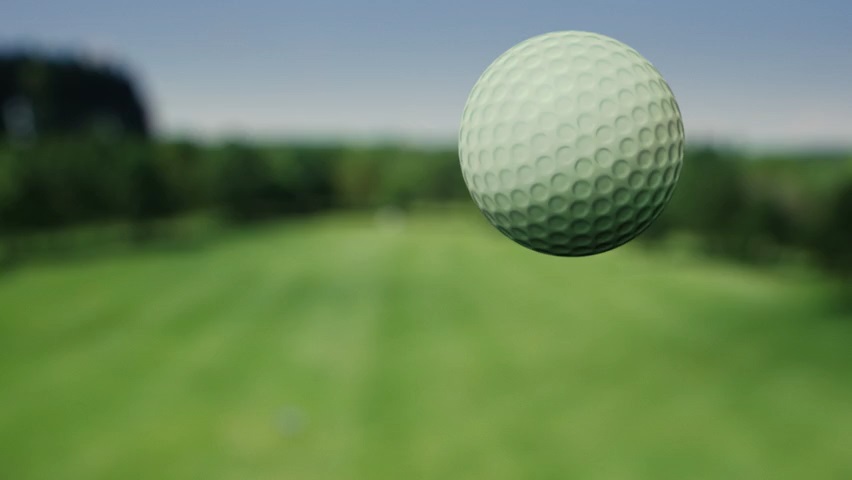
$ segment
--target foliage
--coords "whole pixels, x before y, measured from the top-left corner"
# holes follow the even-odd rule
[[[852,254],[852,228],[848,226],[852,204],[845,191],[852,189],[852,158],[835,155],[755,158],[748,158],[736,153],[703,149],[688,153],[676,192],[669,206],[644,238],[653,242],[664,239],[674,231],[687,232],[695,236],[706,252],[754,262],[775,261],[784,256],[805,253],[838,270],[852,271],[852,262],[845,263],[839,260]]]
[[[253,145],[242,143],[199,145],[188,142],[154,143],[130,139],[74,138],[48,138],[32,144],[11,143],[0,147],[0,233],[17,234],[51,230],[60,227],[97,222],[122,221],[139,225],[145,239],[151,222],[181,214],[203,211],[219,213],[224,220],[243,222],[336,209],[372,209],[389,206],[406,209],[423,202],[467,201],[468,195],[459,171],[456,153],[450,149],[413,149],[390,144],[365,147],[314,145]],[[665,240],[674,232],[685,232],[695,237],[706,252],[754,262],[776,261],[786,255],[807,253],[832,272],[852,272],[852,215],[852,160],[843,156],[747,158],[735,153],[704,148],[688,152],[679,184],[670,205],[641,239],[652,244]]]
[[[75,57],[47,55],[39,52],[13,52],[0,55],[0,137],[30,137],[36,135],[77,134],[93,134],[99,136],[113,136],[117,134],[148,135],[149,129],[147,114],[136,87],[128,75],[116,66]]]
[[[852,179],[850,179],[836,194],[827,212],[826,220],[819,225],[817,233],[813,238],[813,249],[820,264],[830,271],[846,275],[852,278]]]

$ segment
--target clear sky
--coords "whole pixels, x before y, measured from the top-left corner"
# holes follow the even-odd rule
[[[636,48],[662,72],[679,100],[688,136],[726,142],[852,145],[852,2],[845,0],[568,1],[457,1],[233,0],[136,1],[110,0],[5,0],[0,7],[0,43],[77,49],[124,62],[136,74],[153,108],[157,129],[166,134],[220,135],[225,134],[402,136],[417,139],[452,139],[469,89],[482,71],[498,54],[527,37],[554,30],[587,30],[610,35]]]

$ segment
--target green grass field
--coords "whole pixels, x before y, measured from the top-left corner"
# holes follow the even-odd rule
[[[471,216],[434,213],[411,218],[404,227],[378,227],[366,216],[328,216],[233,234],[194,250],[154,249],[74,261],[34,263],[0,277],[0,479],[566,479],[852,479],[852,316],[832,306],[829,284],[805,270],[759,270],[631,246],[593,258],[559,259],[524,251]]]

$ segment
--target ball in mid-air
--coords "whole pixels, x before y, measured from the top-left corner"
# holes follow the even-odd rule
[[[524,41],[499,56],[475,83],[465,106],[459,134],[459,156],[464,179],[475,203],[498,230],[521,245],[543,253],[561,256],[584,256],[604,252],[628,242],[647,228],[662,211],[673,193],[682,166],[684,133],[680,111],[671,89],[654,66],[632,48],[612,38],[588,32],[567,31],[544,34]]]

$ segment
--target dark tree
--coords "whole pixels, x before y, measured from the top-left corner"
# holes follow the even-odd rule
[[[852,279],[852,181],[839,190],[829,208],[825,220],[814,239],[813,247],[818,260],[827,270]]]
[[[92,63],[69,57],[62,57],[33,53],[16,52],[9,54],[0,54],[0,137],[21,137],[75,133],[106,135],[126,134],[146,137],[150,132],[147,115],[139,94],[129,76],[117,67]]]

